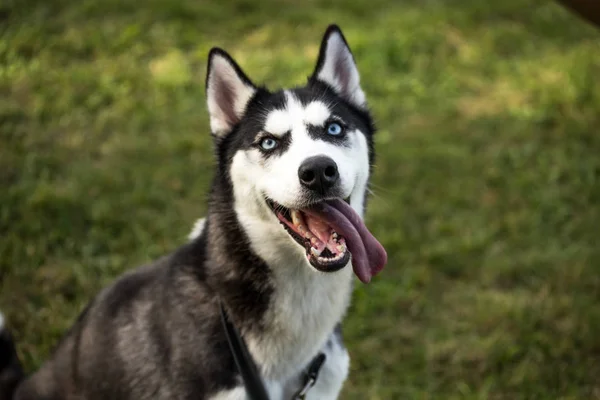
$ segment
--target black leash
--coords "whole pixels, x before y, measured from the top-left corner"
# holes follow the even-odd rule
[[[219,300],[220,311],[222,324],[224,328],[230,349],[238,369],[241,375],[248,394],[251,400],[269,400],[269,398],[263,382],[258,371],[258,369],[251,356],[244,341],[241,337],[238,331],[229,320],[225,310],[221,301]]]
[[[239,372],[241,375],[248,394],[251,400],[270,400],[255,363],[251,356],[243,339],[234,325],[230,322],[226,312],[220,299],[219,304],[222,324],[224,328],[229,346]],[[319,372],[326,359],[326,355],[320,352],[311,362],[307,370],[303,386],[294,396],[292,400],[304,400],[308,391],[314,386],[318,378]]]

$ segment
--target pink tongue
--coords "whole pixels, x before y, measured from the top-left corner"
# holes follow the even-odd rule
[[[301,210],[309,215],[320,219],[324,221],[333,228],[336,232],[344,237],[349,250],[352,256],[353,269],[358,278],[364,283],[368,283],[374,275],[381,271],[387,262],[387,255],[384,248],[368,230],[358,214],[344,201],[338,199],[320,203],[309,209]]]
[[[307,216],[305,219],[308,229],[324,243],[326,243],[329,241],[330,231],[330,227],[324,222],[320,219],[314,218]]]
[[[339,245],[345,245],[344,240],[336,241],[332,236],[332,230],[331,226],[321,219],[305,214],[305,221],[309,230],[320,240],[316,243],[311,241],[313,247],[314,247],[321,251],[326,248],[334,255],[338,255],[340,252]]]

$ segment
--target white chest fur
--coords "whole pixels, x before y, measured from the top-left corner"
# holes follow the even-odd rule
[[[275,273],[275,292],[265,318],[269,333],[259,337],[247,337],[249,349],[262,371],[263,376],[269,380],[282,381],[295,376],[318,352],[323,347],[336,324],[341,321],[348,307],[351,291],[352,270],[350,265],[338,272],[330,274],[320,273],[305,265],[287,266],[279,268]]]

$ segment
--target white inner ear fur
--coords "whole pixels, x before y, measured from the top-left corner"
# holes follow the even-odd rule
[[[237,124],[243,115],[246,107],[256,90],[253,86],[246,83],[237,73],[233,65],[224,57],[219,54],[215,54],[210,61],[209,75],[207,83],[207,104],[210,117],[210,123],[212,132],[217,136],[222,136],[230,132],[234,125]]]
[[[352,55],[348,47],[345,43],[341,35],[337,32],[333,32],[329,37],[326,44],[325,60],[317,75],[318,79],[328,84],[332,87],[343,97],[355,105],[362,108],[366,108],[366,97],[360,86],[360,76]]]

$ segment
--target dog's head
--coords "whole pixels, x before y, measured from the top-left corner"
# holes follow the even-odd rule
[[[385,252],[378,247],[373,255],[368,248],[376,245],[361,221],[373,156],[373,137],[374,129],[354,58],[340,29],[332,24],[325,33],[316,67],[306,86],[272,92],[253,84],[231,57],[219,48],[210,51],[206,91],[212,133],[215,139],[220,163],[232,189],[237,216],[248,235],[256,252],[268,261],[276,262],[279,254],[300,254],[312,267],[325,272],[334,272],[347,265],[352,253],[355,272],[365,282],[383,266]]]

